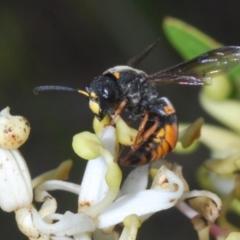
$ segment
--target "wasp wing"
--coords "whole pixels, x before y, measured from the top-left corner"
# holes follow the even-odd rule
[[[158,39],[154,42],[141,52],[135,56],[130,59],[127,64],[127,65],[131,67],[135,67],[150,53],[157,44],[158,43],[160,39]]]
[[[231,70],[240,63],[240,47],[236,46],[227,46],[221,48],[210,51],[199,56],[191,60],[182,63],[162,71],[148,75],[147,80],[154,83],[164,84],[165,83],[183,84],[192,85],[202,85],[211,83],[212,78],[223,74]]]

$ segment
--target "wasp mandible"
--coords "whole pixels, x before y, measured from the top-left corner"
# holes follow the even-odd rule
[[[148,74],[143,71],[134,68],[152,49],[156,44],[157,41],[147,48],[139,55],[131,59],[128,66],[116,66],[103,72],[103,74],[94,78],[87,87],[85,91],[68,87],[56,86],[40,86],[35,88],[33,92],[38,93],[39,91],[52,90],[75,91],[86,96],[89,100],[89,107],[100,122],[108,113],[112,118],[111,125],[114,125],[117,116],[121,114],[124,109],[130,113],[129,118],[133,120],[140,118],[141,120],[137,137],[131,151],[119,162],[125,166],[136,166],[143,165],[162,158],[173,150],[176,144],[178,136],[178,126],[176,112],[170,101],[165,97],[159,97],[158,93],[156,89],[156,84],[171,84],[201,85],[210,84],[213,77],[221,75],[234,68],[240,61],[240,47],[236,46],[227,46],[207,52],[195,58],[172,67],[152,74]],[[139,144],[138,139],[142,139]]]

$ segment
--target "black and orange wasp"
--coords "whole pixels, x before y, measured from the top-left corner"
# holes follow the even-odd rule
[[[165,97],[159,97],[155,85],[160,84],[175,84],[198,85],[205,85],[210,83],[213,78],[226,73],[240,63],[240,47],[236,46],[227,46],[210,51],[195,58],[172,67],[152,74],[147,74],[143,71],[134,68],[152,49],[156,45],[156,41],[138,55],[130,60],[128,66],[122,65],[107,69],[102,75],[96,77],[90,82],[85,91],[73,88],[58,86],[39,86],[34,89],[35,94],[41,91],[50,90],[74,91],[84,95],[89,99],[89,107],[100,122],[108,113],[112,118],[110,125],[114,125],[117,116],[121,114],[124,109],[130,113],[129,118],[133,120],[140,118],[141,120],[138,133],[134,144],[131,151],[119,162],[125,166],[136,166],[143,165],[162,158],[174,149],[178,138],[178,126],[176,112],[170,101]],[[140,144],[138,140],[141,139]]]

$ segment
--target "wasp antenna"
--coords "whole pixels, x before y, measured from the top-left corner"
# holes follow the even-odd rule
[[[50,90],[57,91],[73,91],[77,92],[79,90],[74,88],[62,86],[52,86],[47,85],[45,86],[39,86],[34,88],[33,93],[37,95],[40,91],[52,91]]]
[[[129,66],[134,67],[140,63],[152,50],[157,44],[159,42],[160,38],[159,38],[154,42],[141,52],[135,56],[130,59],[127,64]]]

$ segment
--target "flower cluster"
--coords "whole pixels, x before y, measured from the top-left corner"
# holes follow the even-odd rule
[[[142,222],[147,220],[150,216],[156,212],[176,206],[181,211],[191,219],[194,227],[199,232],[199,239],[204,239],[209,230],[209,225],[215,221],[221,209],[221,200],[213,193],[206,191],[190,191],[182,173],[181,166],[174,164],[170,164],[162,160],[150,165],[145,165],[133,169],[122,184],[122,173],[117,163],[119,150],[119,143],[126,145],[132,145],[137,131],[128,127],[120,117],[116,121],[116,128],[110,126],[104,127],[109,120],[105,118],[103,122],[94,121],[95,134],[88,132],[82,132],[73,137],[73,149],[79,156],[88,161],[81,185],[66,181],[72,165],[71,161],[65,161],[57,168],[41,175],[31,181],[27,165],[17,149],[27,139],[30,129],[29,124],[25,118],[17,116],[13,118],[9,113],[9,108],[5,108],[0,114],[2,131],[0,131],[1,172],[0,176],[0,203],[3,210],[8,212],[15,211],[17,224],[20,230],[31,240],[38,239],[46,240],[51,239],[106,239],[136,239],[137,233]],[[57,200],[48,192],[59,189],[71,192],[78,196],[78,208],[75,213],[67,211],[63,214],[57,213]],[[179,134],[182,144],[188,146],[198,137],[202,122],[201,118]],[[42,202],[41,209],[36,209],[32,202],[33,194],[36,202]],[[151,187],[147,188],[150,174],[152,181]],[[115,231],[117,224],[122,229],[121,233]],[[183,201],[190,198],[189,205]],[[10,186],[14,183],[14,188]],[[13,138],[17,141],[12,142]]]

